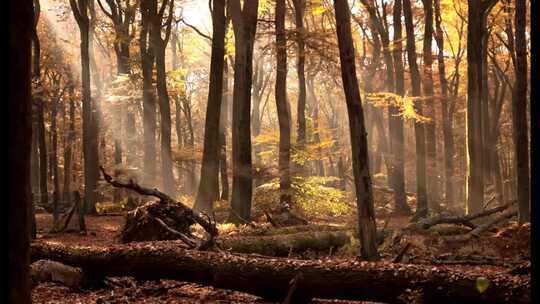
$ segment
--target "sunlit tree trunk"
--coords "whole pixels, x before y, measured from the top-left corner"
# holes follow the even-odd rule
[[[6,209],[7,243],[7,303],[28,304],[32,302],[29,276],[30,248],[29,235],[30,237],[31,217],[30,158],[31,141],[32,137],[31,114],[31,45],[33,13],[32,1],[28,0],[8,2],[8,28],[9,36],[6,40],[9,45],[8,50],[9,66],[7,71],[9,92],[7,100],[7,108],[10,112],[7,116],[7,138],[4,142],[8,145],[7,156],[4,160],[6,165],[7,211]]]
[[[466,198],[467,196],[466,209],[467,213],[474,213],[480,211],[482,208],[484,197],[484,134],[484,117],[482,104],[484,84],[483,70],[485,66],[483,62],[483,52],[486,47],[485,43],[486,27],[486,17],[495,2],[488,0],[479,1],[477,0],[468,0],[467,36],[467,117],[466,121],[467,143],[467,185]]]
[[[376,239],[376,227],[371,179],[369,171],[368,158],[367,140],[360,94],[357,81],[354,54],[354,48],[352,39],[350,19],[350,11],[348,5],[347,0],[334,0],[337,36],[340,55],[341,71],[349,119],[349,127],[351,140],[352,158],[354,181],[357,203],[358,220],[360,241],[361,245],[360,250],[360,256],[365,259],[370,260],[377,260],[379,257],[377,250]]]
[[[230,101],[229,84],[228,62],[226,59],[224,62],[223,89],[222,102],[220,117],[219,138],[219,165],[220,169],[221,189],[220,199],[229,201],[229,184],[228,177],[227,154],[227,148],[226,139],[227,129],[229,124],[228,119],[228,114]],[[226,22],[226,27],[228,24],[228,19]]]
[[[422,217],[426,217],[428,212],[426,181],[426,151],[425,132],[423,123],[415,121],[414,125],[415,133],[416,159],[416,185],[417,199],[416,218]],[[405,19],[407,52],[409,67],[411,73],[412,95],[413,97],[417,97],[421,95],[421,82],[420,75],[416,60],[416,52],[413,21],[411,9],[411,4],[410,0],[403,0],[403,11]],[[423,114],[421,102],[415,102],[415,109],[419,116]]]
[[[394,106],[389,107],[390,141],[390,149],[392,156],[392,184],[394,191],[395,210],[399,213],[410,213],[410,209],[407,204],[405,192],[404,165],[404,136],[403,121],[399,113],[399,109]],[[395,93],[400,96],[404,96],[404,70],[402,56],[402,24],[401,20],[402,12],[402,0],[396,0],[394,3],[393,14],[394,30],[393,55],[395,78]]]
[[[171,117],[169,97],[167,89],[166,78],[165,51],[170,35],[174,3],[170,0],[162,1],[161,6],[158,11],[157,0],[142,0],[142,2],[148,2],[148,10],[150,19],[150,44],[155,57],[156,75],[156,84],[160,113],[160,132],[161,170],[163,191],[173,196],[175,195],[175,186],[172,161],[171,138]],[[166,6],[169,7],[166,23],[162,25],[162,20]],[[165,38],[162,38],[162,27],[166,27],[166,31]]]
[[[64,154],[64,172],[63,195],[63,202],[71,202],[71,191],[72,169],[72,163],[75,140],[75,106],[74,85],[70,80],[69,87],[69,124],[65,143]]]
[[[156,154],[156,104],[154,96],[154,90],[152,84],[152,79],[154,60],[154,56],[153,51],[148,42],[149,36],[150,19],[147,1],[140,1],[141,21],[141,27],[140,31],[139,42],[141,57],[141,67],[143,79],[143,90],[142,94],[143,102],[143,119],[144,141],[144,155],[143,160],[144,182],[149,185],[154,185],[156,181],[156,169],[157,165]]]
[[[70,4],[76,20],[79,26],[81,39],[81,54],[82,78],[83,132],[84,177],[85,190],[84,201],[85,211],[89,213],[96,213],[95,205],[97,198],[96,190],[98,177],[98,152],[97,131],[94,125],[96,122],[96,114],[94,112],[95,108],[91,97],[90,78],[90,69],[89,40],[90,22],[88,16],[88,0],[70,0]]]
[[[208,99],[206,114],[203,155],[202,157],[201,176],[197,196],[194,206],[194,210],[209,212],[213,209],[213,202],[219,198],[219,181],[218,177],[219,163],[219,141],[220,119],[222,100],[222,94],[225,47],[225,0],[214,0],[212,3],[212,21],[213,25],[212,46],[212,51],[210,67],[210,77]]]
[[[322,150],[320,146],[321,142],[319,120],[319,106],[320,108],[319,102],[315,93],[314,86],[314,76],[308,77],[306,82],[308,91],[309,91],[311,102],[313,106],[313,115],[312,113],[313,121],[313,127],[314,131],[313,138],[313,142],[318,145],[317,152],[317,156],[319,159],[315,161],[316,174],[320,176],[325,176],[324,163],[322,159]]]
[[[239,0],[230,0],[229,2],[235,40],[235,56],[233,106],[232,133],[233,177],[231,208],[229,220],[236,223],[243,223],[250,220],[251,214],[252,184],[251,134],[250,125],[251,104],[252,66],[253,48],[257,22],[258,0],[244,2],[243,9]]]
[[[279,0],[276,2],[275,13],[276,37],[276,72],[275,95],[279,127],[279,153],[278,166],[280,175],[280,202],[283,208],[288,209],[291,201],[290,190],[291,186],[290,167],[290,154],[291,134],[290,126],[291,124],[289,106],[287,102],[286,86],[287,70],[287,61],[285,27],[285,0]],[[296,3],[299,1],[293,1]]]
[[[295,21],[297,33],[297,43],[298,51],[296,68],[298,75],[298,90],[297,113],[297,143],[300,149],[305,149],[306,141],[306,92],[305,69],[305,42],[304,37],[305,33],[304,22],[304,14],[306,5],[305,0],[293,0]],[[299,171],[303,171],[302,166],[297,165]]]
[[[433,0],[423,0],[424,8],[424,28],[423,51],[423,93],[427,100],[425,115],[432,119],[425,124],[426,154],[426,172],[428,195],[428,203],[431,208],[438,208],[440,199],[439,193],[438,180],[436,141],[436,114],[433,85],[432,64],[433,60],[432,53],[433,27]]]
[[[446,79],[445,63],[444,58],[444,39],[442,27],[441,25],[442,21],[440,5],[440,0],[434,0],[435,25],[436,33],[435,38],[438,48],[438,54],[437,58],[438,62],[438,71],[441,90],[442,102],[442,109],[441,107],[444,148],[444,161],[445,165],[444,178],[444,189],[446,204],[450,204],[455,201],[454,178],[453,174],[454,170],[454,163],[453,159],[454,151],[454,143],[452,129],[453,118],[450,109],[449,90],[448,83]]]

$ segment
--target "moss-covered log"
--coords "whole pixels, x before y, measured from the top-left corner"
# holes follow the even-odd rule
[[[304,232],[281,235],[261,236],[241,236],[224,238],[218,242],[221,248],[234,252],[243,253],[254,253],[271,256],[280,257],[285,257],[291,254],[301,253],[309,250],[311,251],[326,252],[337,249],[345,245],[350,243],[350,237],[345,231],[314,231],[312,232]]]
[[[496,274],[485,277],[489,282],[487,289],[481,294],[477,288],[478,277],[462,272],[438,269],[431,266],[397,264],[376,262],[340,261],[308,261],[302,260],[257,258],[248,255],[186,250],[179,248],[177,242],[169,242],[135,243],[128,245],[119,245],[106,248],[88,247],[68,247],[57,245],[33,244],[31,250],[31,260],[48,259],[55,260],[71,266],[81,267],[85,273],[94,276],[131,276],[141,279],[172,279],[191,282],[250,293],[268,299],[282,301],[288,293],[290,280],[302,273],[301,279],[296,283],[295,296],[304,299],[317,298],[363,300],[390,303],[403,303],[403,298],[407,293],[420,291],[424,303],[530,303],[530,278]]]

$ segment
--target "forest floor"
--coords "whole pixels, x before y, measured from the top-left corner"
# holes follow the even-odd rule
[[[508,274],[513,270],[530,264],[530,226],[509,222],[493,230],[486,236],[458,246],[454,246],[438,241],[443,236],[458,233],[461,228],[454,225],[440,225],[428,232],[405,236],[398,244],[392,244],[389,236],[380,247],[380,253],[383,261],[392,261],[407,243],[411,243],[401,263],[428,265],[432,268],[451,270],[475,276],[515,276],[517,280],[530,280],[530,272],[526,271],[517,275]],[[33,303],[222,303],[274,303],[248,294],[189,283],[169,280],[151,281],[137,281],[127,278],[120,278],[123,287],[113,286],[88,290],[73,290],[60,284],[48,282],[39,284],[33,288]],[[69,246],[107,246],[119,243],[118,235],[124,223],[124,215],[103,215],[86,217],[87,234],[81,234],[77,232],[57,233],[49,233],[52,227],[52,218],[50,214],[42,213],[37,215],[38,236],[36,242]],[[289,258],[328,260],[338,260],[355,261],[354,255],[357,244],[353,243],[335,252],[293,255]],[[386,214],[378,214],[378,227],[385,225],[388,230],[396,231],[408,225],[409,217]],[[331,218],[316,224],[347,226],[346,220],[338,218]],[[313,303],[371,303],[331,300],[314,300]],[[224,234],[243,234],[228,227]]]

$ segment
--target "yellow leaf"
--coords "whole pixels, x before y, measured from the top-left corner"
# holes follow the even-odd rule
[[[483,277],[478,277],[476,280],[476,287],[480,294],[486,291],[490,284],[490,282],[487,278]]]

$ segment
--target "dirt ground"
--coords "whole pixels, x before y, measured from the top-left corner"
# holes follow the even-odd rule
[[[385,244],[381,245],[381,255],[384,260],[392,259],[405,242],[412,243],[403,262],[417,264],[429,264],[441,269],[451,269],[477,276],[482,275],[505,275],[511,269],[530,261],[530,226],[520,226],[511,221],[488,236],[462,246],[455,248],[440,244],[432,234],[411,236],[402,241],[398,247]],[[239,292],[214,288],[190,283],[167,280],[149,282],[135,281],[131,278],[120,278],[120,284],[89,290],[76,290],[54,283],[41,283],[33,289],[33,303],[184,303],[272,303],[251,295]],[[81,234],[77,231],[55,234],[48,233],[52,226],[52,217],[48,214],[37,214],[38,236],[36,242],[42,242],[72,246],[105,246],[118,243],[117,236],[124,222],[123,215],[105,216],[86,216],[87,234]],[[407,217],[386,215],[379,219],[386,223],[387,228],[396,230],[405,226],[409,222]],[[324,259],[354,259],[354,257],[346,252],[337,255],[325,256]],[[314,300],[314,303],[369,303],[331,300]],[[447,232],[443,229],[438,233],[451,233],[450,227]],[[529,279],[531,274],[525,274]]]

